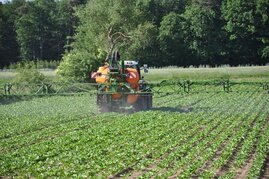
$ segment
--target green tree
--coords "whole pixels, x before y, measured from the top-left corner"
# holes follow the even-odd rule
[[[36,60],[36,59],[49,60],[59,60],[64,52],[64,46],[70,44],[70,38],[74,33],[74,28],[77,24],[77,19],[73,16],[74,8],[82,3],[82,1],[68,0],[57,1],[53,0],[36,0],[27,2],[24,6],[19,9],[20,17],[17,19],[16,24],[17,39],[20,45],[21,58],[25,59]]]
[[[193,4],[186,7],[185,11],[182,15],[183,20],[182,24],[181,33],[183,34],[184,42],[188,47],[195,55],[198,61],[191,63],[198,64],[208,64],[213,65],[217,63],[216,59],[220,54],[222,50],[221,40],[220,35],[221,37],[221,29],[217,20],[217,16],[215,11],[209,6],[202,6],[199,4]]]
[[[262,43],[260,50],[260,55],[262,56],[263,60],[264,63],[269,62],[269,33],[268,35],[269,29],[269,7],[269,1],[267,0],[256,0],[256,12],[258,21],[259,22],[255,24],[258,31],[257,37]]]
[[[73,50],[65,55],[62,62],[59,67],[58,72],[59,75],[65,76],[75,80],[85,80],[88,76],[89,71],[96,70],[97,66],[106,59],[108,59],[112,51],[116,49],[120,51],[123,58],[134,58],[137,53],[143,49],[147,48],[153,41],[152,34],[157,34],[157,28],[152,22],[148,21],[145,15],[141,11],[140,4],[132,0],[120,0],[116,1],[104,0],[93,0],[88,2],[86,6],[77,10],[77,15],[80,21],[80,24],[77,29],[77,33],[75,37],[75,42],[72,44]],[[107,10],[103,10],[105,6]]]
[[[174,12],[172,12],[165,16],[164,16],[159,29],[159,36],[158,36],[160,43],[160,48],[164,56],[162,61],[164,65],[165,64],[186,66],[191,64],[191,57],[192,53],[188,49],[184,41],[184,35],[182,32],[184,18],[181,15]]]
[[[50,49],[49,42],[52,38],[51,37],[54,30],[54,26],[55,22],[51,15],[55,13],[56,3],[52,0],[47,1],[45,0],[37,0],[35,1],[31,1],[26,3],[20,10],[20,18],[17,19],[16,26],[17,37],[20,47],[21,57],[24,59],[34,60],[35,59],[48,59],[47,54],[51,54],[46,51]]]
[[[262,44],[257,38],[257,34],[259,34],[259,30],[257,28],[257,24],[259,24],[255,10],[255,1],[253,0],[248,1],[240,0],[225,0],[222,5],[222,14],[225,21],[225,25],[224,27],[228,34],[229,40],[228,48],[230,54],[231,64],[261,64],[262,62],[258,52]]]
[[[0,1],[0,56],[1,62],[0,67],[2,67],[11,63],[17,62],[19,59],[19,47],[16,40],[16,34],[14,26],[15,22],[16,19],[18,15],[17,13],[17,9],[23,5],[25,1],[23,0],[14,0],[11,2],[7,2],[3,4]]]

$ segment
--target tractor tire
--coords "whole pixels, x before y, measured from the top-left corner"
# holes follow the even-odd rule
[[[138,97],[137,101],[136,102],[133,106],[135,111],[150,110],[152,107],[152,93],[143,93],[145,94],[140,94]]]
[[[97,94],[97,104],[99,112],[103,113],[108,112],[110,112],[111,111],[109,103],[109,99],[107,95],[103,94]]]
[[[134,111],[136,112],[141,111],[145,109],[145,104],[144,97],[140,95],[139,94],[137,101],[136,100],[135,104],[133,104]]]
[[[120,112],[120,105],[119,101],[113,101],[112,99],[111,104],[110,112]]]
[[[152,93],[147,93],[145,97],[146,99],[146,106],[147,110],[152,109],[152,105],[153,107],[152,103],[153,105],[152,100]]]

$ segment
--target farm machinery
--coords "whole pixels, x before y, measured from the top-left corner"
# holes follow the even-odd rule
[[[112,55],[108,62],[105,62],[104,66],[99,67],[97,72],[92,73],[91,77],[95,79],[96,83],[98,84],[97,91],[97,103],[100,112],[119,111],[123,110],[127,107],[132,107],[135,111],[146,110],[152,108],[152,93],[151,89],[145,81],[143,76],[141,74],[141,70],[137,61],[128,61],[120,60],[120,55],[116,50]],[[144,72],[148,71],[146,65],[144,65]]]

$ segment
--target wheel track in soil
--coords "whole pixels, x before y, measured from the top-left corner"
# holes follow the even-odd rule
[[[178,144],[173,148],[171,152],[163,154],[163,155],[156,160],[146,168],[141,171],[133,171],[133,174],[132,172],[128,178],[136,178],[141,176],[145,174],[146,172],[151,171],[155,169],[159,163],[160,163],[174,151],[176,151],[179,146],[185,143],[180,143]],[[190,136],[185,140],[184,141],[186,142],[196,134],[198,133],[198,131],[195,133],[191,136]],[[234,107],[232,106],[231,105],[229,109],[231,109]],[[128,170],[127,174],[130,171],[132,171],[132,170]],[[221,111],[223,112],[221,114],[225,113],[225,111]],[[217,110],[218,109],[214,110],[217,111]],[[216,94],[212,95],[213,96]],[[217,127],[216,125],[215,127]],[[117,178],[116,176],[115,178]]]
[[[269,177],[269,154],[267,154],[267,158],[265,162],[264,169],[264,170],[260,178],[261,179],[268,179]]]
[[[220,146],[218,147],[217,152],[219,151],[218,149],[220,149],[224,147],[229,141],[229,137],[230,137],[239,130],[239,125],[240,127],[243,122],[242,120],[237,126],[236,128],[235,126],[235,130],[231,131],[232,133],[227,136],[224,140],[225,141],[221,142]],[[179,175],[180,177],[180,173],[185,169],[180,168],[180,169],[176,171],[174,175],[170,176],[169,178],[173,179],[178,177]],[[196,176],[192,176],[192,178],[198,178],[198,175],[194,175]],[[196,159],[196,157],[194,157],[191,163],[195,161]],[[212,142],[208,142],[210,143],[206,146],[210,146],[208,145],[212,144]],[[217,136],[219,137],[222,135],[220,134]],[[254,120],[253,120],[252,123],[256,121]],[[225,133],[224,129],[222,132]],[[246,118],[248,117],[247,115]],[[206,164],[208,163],[207,161]],[[220,153],[219,155],[221,155]],[[211,156],[210,158],[212,158]]]
[[[233,107],[231,105],[229,109],[232,109]],[[179,170],[175,173],[180,172],[181,172],[181,170]],[[252,94],[251,95],[251,96],[255,94],[254,93]],[[177,176],[177,174],[173,175],[176,176]],[[245,99],[248,100],[248,99],[249,98]],[[240,105],[239,103],[238,106]],[[230,116],[232,115],[231,113]],[[243,96],[242,97],[243,99]],[[243,102],[242,101],[242,103],[243,103]],[[223,112],[224,112],[224,111],[223,110]],[[197,141],[197,143],[198,143],[198,142]],[[160,162],[161,162],[161,161],[160,160]],[[154,171],[154,168],[153,169]],[[146,172],[147,172],[147,171],[146,170]]]
[[[117,173],[112,176],[108,177],[111,178],[117,178],[124,174],[126,174],[133,170],[133,166],[134,168],[139,162],[140,161],[146,158],[150,158],[148,156],[148,154],[146,155],[143,157],[142,157],[137,161],[128,167]],[[194,135],[193,133],[197,133],[197,131],[195,130],[193,130],[194,132],[189,135]],[[195,129],[197,128],[198,129],[202,128],[198,126],[200,124],[197,124],[197,127]],[[203,125],[207,123],[207,121],[203,121],[204,124]],[[188,128],[185,128],[184,131],[188,130]],[[188,138],[191,137],[193,136],[188,136]],[[177,146],[179,145],[178,143]]]
[[[159,162],[160,162],[164,160],[167,157],[181,145],[183,145],[185,143],[191,138],[197,134],[198,134],[199,130],[193,132],[195,133],[190,135],[192,136],[188,136],[188,138],[182,141],[182,143],[177,144],[176,147],[175,147],[170,151],[172,152],[167,153],[164,155],[163,155],[156,160],[154,161]],[[147,172],[154,169],[154,168],[158,166],[157,165],[156,163],[152,164],[146,169],[142,170],[142,172],[133,172],[130,177],[127,178],[136,178],[144,174],[144,172]],[[119,174],[126,174],[128,173],[121,172],[120,173],[112,177],[110,178],[119,178],[120,176]],[[214,126],[214,128],[216,127],[218,126]],[[210,131],[213,130],[212,128]]]
[[[214,93],[214,94],[207,97],[203,97],[202,99],[199,99],[194,102],[193,103],[188,105],[189,106],[197,104],[200,102],[202,102],[202,101],[207,99],[210,98],[211,98],[217,94],[219,93]],[[182,95],[181,97],[180,95],[179,97],[167,100],[168,101],[163,101],[159,103],[161,104],[164,105],[162,104],[167,104],[168,102],[168,104],[179,99],[182,99]],[[184,96],[183,97],[190,97],[190,95],[186,95]],[[156,104],[157,106],[160,104]],[[169,96],[171,96],[170,94]]]
[[[226,139],[221,145],[219,148],[211,158],[213,159],[206,161],[203,166],[199,169],[198,170],[198,171],[194,173],[197,173],[192,176],[194,178],[198,178],[202,172],[207,170],[207,169],[211,168],[213,163],[212,162],[221,156],[221,155],[223,151],[220,149],[223,149],[229,141],[229,139]],[[252,121],[251,125],[253,125],[256,121],[258,117],[257,115],[256,118]],[[246,115],[245,119],[251,116],[251,112],[249,112],[247,116]],[[240,145],[238,143],[236,148],[237,149],[239,149]],[[245,132],[250,132],[250,129],[247,131]],[[254,92],[251,96],[255,94]],[[235,150],[233,155],[235,155]],[[242,142],[242,138],[241,141],[239,143]],[[221,171],[216,171],[219,172]],[[239,130],[238,128],[237,130]],[[245,134],[246,136],[246,133]]]
[[[141,159],[142,160],[149,157],[147,155],[139,159],[139,161],[136,162],[131,165],[125,169],[124,169],[121,171],[117,173],[110,177],[108,178],[118,178],[122,175],[126,174],[132,171],[133,171],[133,167],[134,167],[138,164]],[[192,132],[189,137],[188,135],[188,138],[190,138],[194,135],[198,133],[197,132],[195,129],[193,134]],[[201,127],[197,127],[198,131],[201,131],[202,129]],[[188,140],[186,140],[186,139],[181,142],[183,143]],[[175,145],[178,146],[182,143]],[[206,122],[205,123],[206,125]]]
[[[183,166],[184,167],[182,167],[176,171],[173,175],[168,178],[170,179],[174,179],[179,177],[182,172],[187,168]],[[225,129],[227,128],[222,129],[220,132],[219,132],[215,138],[218,139],[224,134],[225,134]],[[193,162],[197,159],[195,155],[192,159],[192,161],[188,163],[192,163]],[[209,142],[205,145],[207,146],[211,146],[213,142]],[[236,128],[240,125],[239,123],[237,127],[236,125]],[[200,151],[201,154],[203,151]],[[231,123],[230,127],[232,125]],[[226,137],[227,138],[230,136]],[[207,135],[206,137],[208,137]]]
[[[260,137],[255,141],[254,146],[252,150],[249,155],[249,157],[245,163],[242,167],[236,169],[235,172],[235,177],[233,178],[240,179],[245,179],[247,177],[248,173],[250,170],[252,166],[255,159],[255,156],[258,142],[259,142]],[[265,162],[265,169],[263,173],[262,173],[260,178],[263,179],[268,179],[269,177],[269,163],[268,159],[269,157],[267,157],[267,160]],[[263,134],[267,127],[268,128],[269,126],[269,119],[268,117],[260,133]]]
[[[237,145],[232,154],[230,157],[230,158],[226,164],[216,172],[216,178],[220,178],[221,177],[226,173],[232,168],[236,158],[236,156],[240,151],[241,148],[243,144],[243,140],[245,140],[242,138]],[[251,126],[255,125],[256,120],[260,117],[262,112],[265,108],[267,104],[266,105],[266,100],[261,108],[258,112],[254,122],[250,125]],[[249,134],[251,130],[251,129],[249,126],[248,130],[247,130],[244,138],[246,138]],[[264,123],[263,128],[261,131],[264,131],[267,125],[268,125],[268,121],[265,121],[265,125]],[[240,178],[239,176],[236,178]],[[255,141],[258,142],[258,140]],[[256,146],[255,143],[254,146]]]

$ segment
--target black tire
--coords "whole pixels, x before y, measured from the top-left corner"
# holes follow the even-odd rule
[[[103,113],[108,112],[112,111],[111,110],[109,104],[109,99],[107,95],[103,94],[97,94],[97,104],[99,112]]]
[[[140,94],[138,97],[137,101],[136,102],[133,106],[136,112],[137,111],[146,110],[150,110],[152,107],[152,93],[143,93],[145,94]]]
[[[133,107],[136,112],[143,110],[144,110],[146,105],[145,106],[145,101],[143,96],[141,95],[139,95],[137,101],[136,101],[134,105],[133,103]]]
[[[148,111],[150,108],[151,110],[153,105],[152,100],[152,93],[150,93],[146,94],[146,98],[145,96],[146,99],[147,107]]]

